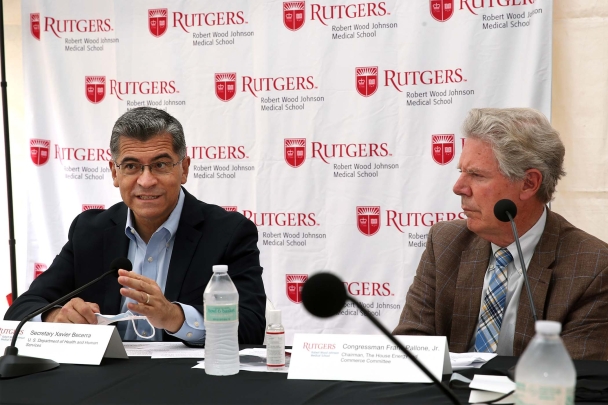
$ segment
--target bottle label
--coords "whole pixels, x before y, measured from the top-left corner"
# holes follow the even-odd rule
[[[205,321],[214,322],[223,322],[238,321],[238,304],[222,305],[209,305],[205,304],[204,317]]]
[[[550,405],[557,404],[570,405],[574,404],[574,387],[553,386],[527,383],[517,382],[516,389],[516,405]]]
[[[267,361],[267,365],[273,367],[283,367],[285,364],[285,337],[284,333],[278,333],[266,333]]]

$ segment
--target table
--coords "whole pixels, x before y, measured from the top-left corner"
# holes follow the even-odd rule
[[[450,404],[449,400],[442,395],[438,388],[430,384],[367,383],[356,382],[288,380],[285,373],[267,373],[241,372],[235,376],[223,377],[208,376],[201,369],[191,369],[196,363],[197,359],[165,359],[153,360],[149,358],[135,357],[128,360],[104,359],[100,366],[78,366],[65,364],[54,370],[24,377],[0,381],[0,404],[7,404],[155,404]],[[516,357],[497,357],[478,370],[467,370],[460,373],[471,378],[474,373],[491,374],[505,371],[516,363]],[[608,376],[608,362],[576,361],[578,374],[603,372]],[[468,403],[469,389],[454,390],[463,405]],[[444,376],[444,383],[450,377]]]

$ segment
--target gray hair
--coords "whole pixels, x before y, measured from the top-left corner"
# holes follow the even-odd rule
[[[559,137],[559,133],[553,128],[545,116],[538,111],[530,108],[483,108],[481,109],[472,109],[465,120],[463,126],[463,132],[466,138],[475,139],[489,143],[498,162],[500,172],[511,181],[524,180],[526,170],[534,168],[540,171],[542,175],[542,182],[536,197],[545,204],[552,200],[558,180],[566,174],[563,168],[565,149]]]
[[[173,151],[181,158],[186,157],[186,144],[182,126],[179,121],[165,111],[148,107],[139,107],[128,111],[121,116],[116,122],[112,130],[110,145],[110,149],[112,157],[116,162],[120,152],[120,138],[123,137],[135,139],[144,142],[156,136],[167,133],[171,135],[173,139]]]

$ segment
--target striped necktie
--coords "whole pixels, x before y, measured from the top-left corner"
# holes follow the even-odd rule
[[[497,348],[498,338],[500,331],[505,307],[508,283],[507,274],[507,266],[514,259],[507,248],[502,248],[495,252],[496,263],[495,268],[490,280],[487,292],[485,296],[478,327],[475,342],[475,351],[495,353]]]

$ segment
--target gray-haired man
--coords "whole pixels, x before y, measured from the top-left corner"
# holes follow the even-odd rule
[[[573,358],[603,360],[608,359],[608,245],[575,227],[545,206],[552,198],[558,179],[565,174],[563,170],[564,147],[557,133],[543,115],[532,109],[486,109],[472,109],[465,121],[463,130],[466,139],[458,167],[461,173],[453,188],[454,193],[461,197],[461,206],[468,219],[439,223],[432,227],[416,275],[408,293],[399,324],[393,334],[447,335],[451,352],[479,351],[495,352],[501,355],[520,355],[534,335],[534,324],[527,294],[522,294],[523,275],[510,224],[497,221],[493,211],[495,203],[503,198],[513,200],[517,207],[516,223],[521,239],[522,250],[538,319],[562,322],[562,339]]]

